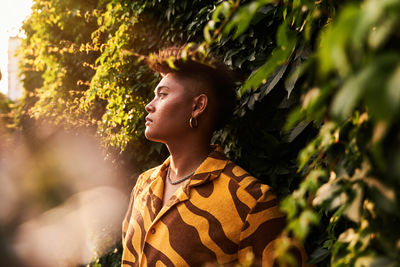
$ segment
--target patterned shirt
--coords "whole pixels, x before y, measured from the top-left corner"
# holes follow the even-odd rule
[[[256,259],[262,259],[263,266],[272,266],[271,260],[272,256],[271,247],[272,241],[279,235],[285,224],[284,214],[279,211],[277,199],[268,186],[251,176],[241,168],[227,159],[219,147],[213,151],[199,167],[191,178],[185,181],[168,202],[163,205],[163,196],[165,176],[170,162],[170,157],[161,165],[147,171],[140,175],[132,192],[129,207],[123,223],[123,247],[122,266],[201,266],[207,263],[225,264],[235,262],[242,263],[249,259],[249,255],[254,255]]]

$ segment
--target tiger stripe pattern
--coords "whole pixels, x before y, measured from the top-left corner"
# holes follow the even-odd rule
[[[252,253],[264,266],[271,266],[272,252],[271,245],[282,230],[285,224],[284,214],[279,210],[278,201],[268,185],[263,184],[234,163],[228,160],[218,145],[199,167],[191,178],[185,181],[168,202],[162,205],[165,176],[170,162],[170,157],[161,165],[147,171],[140,175],[135,186],[132,191],[129,207],[123,222],[123,247],[122,266],[201,266],[207,263],[215,263],[221,265],[244,262],[248,257],[248,253]]]

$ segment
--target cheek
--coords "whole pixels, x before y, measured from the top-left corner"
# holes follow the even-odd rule
[[[175,101],[170,101],[162,103],[158,103],[155,109],[154,119],[154,123],[149,126],[151,127],[146,127],[145,136],[149,139],[155,141],[159,141],[164,140],[170,136],[179,136],[185,133],[189,128],[189,121],[191,114],[191,107],[188,101],[181,101],[179,98]]]
[[[180,103],[178,103],[174,105],[165,106],[164,110],[163,111],[163,116],[164,120],[168,121],[171,126],[177,127],[181,127],[186,124],[184,122],[190,118],[190,109],[188,109],[187,105]]]
[[[182,118],[185,117],[190,116],[191,111],[191,107],[188,103],[188,102],[183,100],[179,98],[176,98],[176,100],[168,102],[163,105],[160,106],[160,113],[164,114],[164,115],[172,117],[176,117],[178,116]]]

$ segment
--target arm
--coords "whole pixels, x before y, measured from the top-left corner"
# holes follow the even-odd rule
[[[279,210],[279,202],[274,194],[269,189],[259,198],[251,209],[248,214],[240,236],[240,242],[238,259],[242,264],[253,260],[253,264],[256,266],[278,266],[274,252],[275,244],[280,241],[277,239],[285,226],[285,215]],[[305,263],[306,255],[302,247],[293,247],[290,252],[297,259],[298,265],[296,266],[306,266]]]

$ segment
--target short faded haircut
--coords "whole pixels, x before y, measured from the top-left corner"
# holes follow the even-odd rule
[[[236,86],[235,81],[237,81],[233,71],[229,70],[225,64],[224,64],[215,57],[210,55],[199,58],[197,51],[197,47],[193,46],[188,49],[183,46],[181,47],[170,47],[162,50],[146,58],[146,62],[152,70],[163,75],[170,73],[174,73],[179,78],[192,80],[194,82],[199,81],[200,83],[205,84],[216,99],[216,109],[214,131],[222,128],[231,119],[236,103]]]

